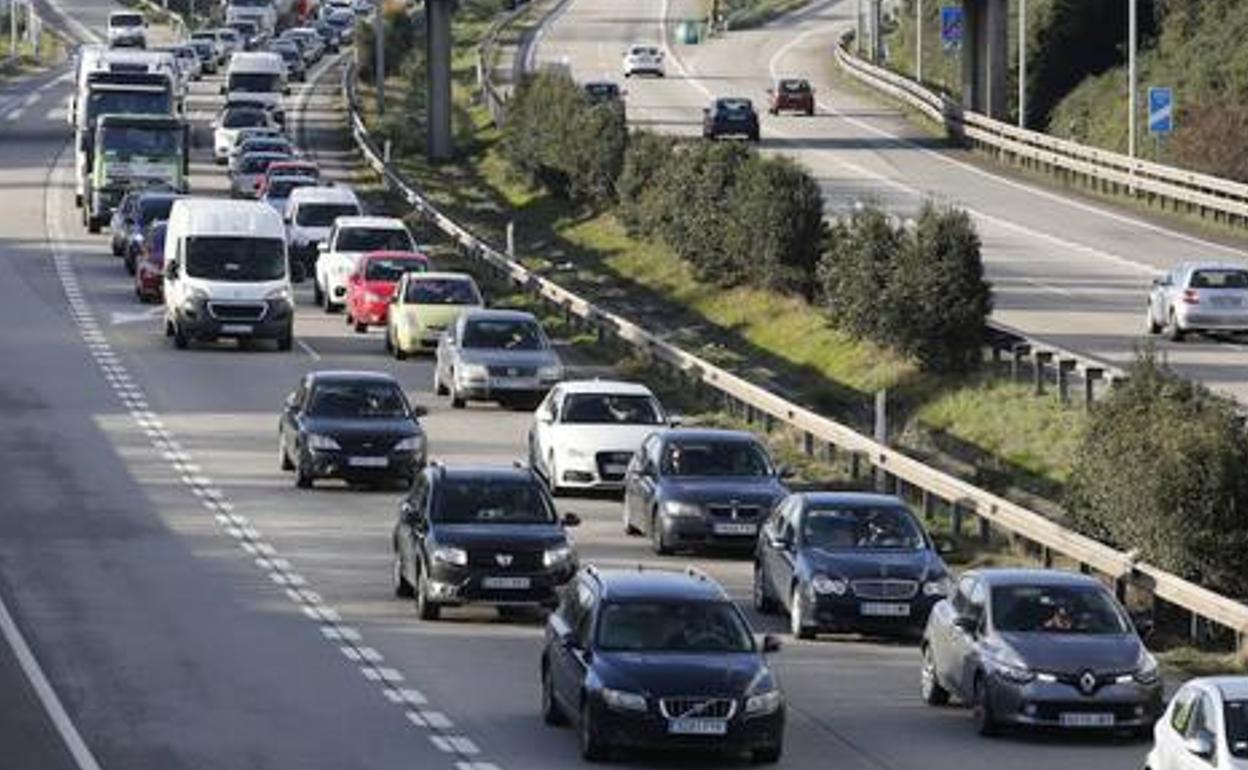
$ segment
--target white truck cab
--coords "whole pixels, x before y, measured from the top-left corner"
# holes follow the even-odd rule
[[[291,92],[286,82],[286,68],[281,55],[273,52],[237,52],[230,57],[225,82],[221,87],[221,94],[227,96],[227,101],[245,100],[257,102],[273,108],[272,114],[279,124],[284,124],[283,96]]]
[[[179,349],[186,348],[191,340],[214,341],[222,337],[238,339],[240,347],[255,339],[275,339],[279,350],[290,350],[293,340],[294,306],[281,216],[262,202],[198,198],[176,200],[171,210],[166,233],[163,287],[165,300],[165,330]]]
[[[332,312],[344,304],[349,276],[354,272],[362,255],[375,251],[417,251],[416,243],[402,220],[391,217],[361,216],[338,216],[326,240],[319,243],[315,272],[314,297],[327,313]]]

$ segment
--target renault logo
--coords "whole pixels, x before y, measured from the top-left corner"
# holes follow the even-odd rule
[[[1078,683],[1081,691],[1086,695],[1091,695],[1096,688],[1097,684],[1097,678],[1092,671],[1085,671],[1080,676]]]
[[[513,554],[497,553],[495,557],[496,562],[499,566],[506,567],[510,566],[513,562]]]

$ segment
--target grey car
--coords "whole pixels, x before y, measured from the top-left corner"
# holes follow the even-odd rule
[[[776,504],[789,493],[781,481],[789,476],[788,469],[776,466],[760,441],[751,433],[740,431],[684,428],[655,433],[646,438],[628,466],[624,483],[624,523],[627,534],[649,534],[655,553],[662,555],[684,547],[726,547],[745,552],[753,551],[759,531]]]
[[[259,183],[263,178],[268,167],[272,163],[291,159],[290,153],[264,151],[247,153],[239,156],[235,166],[231,173],[231,185],[230,189],[231,197],[240,198],[257,198]]]
[[[1150,334],[1165,333],[1173,341],[1182,341],[1188,333],[1213,333],[1241,334],[1248,333],[1248,270],[1242,265],[1231,263],[1190,262],[1179,264],[1166,274],[1154,280],[1149,297],[1146,325]]]
[[[438,395],[450,395],[452,408],[462,408],[468,400],[493,401],[532,409],[563,376],[563,365],[537,320],[531,313],[518,311],[481,309],[466,311],[440,339],[436,352],[434,387]]]
[[[1156,661],[1144,646],[1130,618],[1111,592],[1093,576],[1053,570],[1025,569],[983,569],[964,573],[951,597],[938,603],[931,611],[921,644],[921,697],[931,706],[945,705],[951,695],[972,706],[978,732],[992,736],[1008,725],[1129,731],[1146,737],[1163,708],[1163,689]]]

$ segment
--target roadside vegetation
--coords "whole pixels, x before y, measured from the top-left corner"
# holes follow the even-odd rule
[[[719,0],[719,11],[728,30],[737,30],[761,26],[782,15],[798,10],[811,2],[811,0]],[[708,12],[709,16],[711,1],[707,0]]]
[[[38,37],[30,35],[27,28],[28,16],[19,10],[18,17],[18,35],[15,59],[10,36],[10,18],[8,12],[0,13],[0,78],[18,73],[25,67],[46,66],[60,61],[64,55],[64,48],[60,40],[50,33],[46,27],[38,27]]]

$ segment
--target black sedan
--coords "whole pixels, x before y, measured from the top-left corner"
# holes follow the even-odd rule
[[[714,139],[725,136],[740,136],[756,142],[760,139],[759,117],[751,99],[738,97],[715,98],[708,107],[703,109],[703,138]]]
[[[724,546],[748,551],[753,549],[759,529],[776,503],[788,493],[780,480],[790,475],[787,469],[777,468],[758,439],[748,432],[704,429],[677,429],[649,435],[631,461],[624,480],[624,521],[628,534],[649,534],[655,553],[662,555],[679,548],[698,546]]]
[[[762,613],[784,608],[789,614],[792,632],[796,638],[810,638],[822,631],[920,634],[932,608],[950,589],[947,568],[923,527],[901,500],[883,495],[852,493],[798,493],[783,500],[765,526],[757,544],[754,572],[754,604]]]
[[[443,607],[479,603],[503,608],[521,606],[553,607],[557,600],[556,590],[574,577],[578,561],[564,528],[580,524],[575,514],[558,515],[542,481],[528,468],[450,468],[434,463],[419,476],[401,507],[393,533],[395,594],[402,598],[416,597],[419,617],[436,621]]]
[[[779,642],[768,635],[759,644],[739,608],[716,582],[698,571],[677,572],[648,569],[601,571],[588,566],[564,592],[561,604],[548,620],[541,662],[541,698],[544,721],[552,726],[572,722],[577,726],[582,757],[590,761],[604,760],[613,750],[629,748],[668,748],[720,753],[747,753],[758,763],[775,763],[782,754],[785,713],[784,695],[763,654],[779,649]]]
[[[371,372],[324,371],[307,374],[287,399],[279,422],[278,437],[279,460],[282,470],[294,471],[298,488],[310,488],[316,478],[336,477],[352,482],[369,482],[397,480],[408,486],[426,463],[426,436],[417,420],[426,414],[424,407],[410,405],[397,381],[388,374]]]
[[[991,736],[1007,725],[1126,730],[1147,737],[1163,708],[1163,688],[1156,661],[1143,645],[1126,612],[1108,589],[1093,576],[1049,570],[985,569],[963,574],[952,597],[935,605],[922,640],[921,696],[929,705],[944,705],[952,694],[972,706],[979,733]]]

